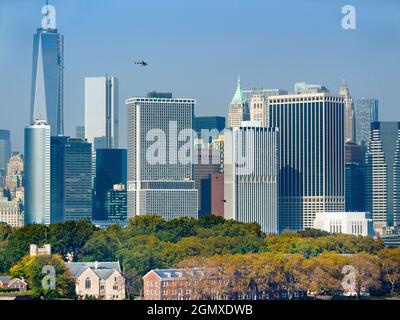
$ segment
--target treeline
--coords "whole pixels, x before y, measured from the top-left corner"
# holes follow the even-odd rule
[[[207,277],[193,282],[193,295],[200,299],[207,299],[211,289],[218,298],[239,299],[274,299],[283,297],[291,299],[297,294],[304,293],[311,293],[315,295],[328,295],[333,296],[345,293],[356,294],[359,298],[362,293],[372,293],[376,295],[381,295],[388,292],[392,295],[400,290],[400,248],[380,250],[376,256],[363,252],[350,255],[342,255],[335,252],[327,252],[308,258],[300,254],[289,254],[270,252],[241,255],[228,255],[209,257],[201,257],[189,258],[178,264],[182,268],[191,268],[198,267],[213,271],[218,280],[217,285],[211,284]]]
[[[41,245],[48,243],[52,245],[52,252],[64,258],[72,255],[75,261],[120,261],[128,281],[129,294],[140,294],[141,286],[141,277],[151,269],[177,267],[183,260],[194,257],[210,257],[217,256],[232,257],[263,253],[274,254],[298,254],[306,260],[320,255],[325,252],[334,252],[340,254],[352,254],[365,252],[375,257],[383,248],[383,242],[367,237],[359,237],[339,234],[333,235],[316,230],[308,230],[297,233],[290,232],[277,236],[266,236],[257,224],[247,224],[212,216],[203,217],[198,220],[190,218],[183,218],[166,221],[155,215],[137,216],[130,220],[128,227],[121,229],[118,225],[111,226],[106,230],[97,229],[87,221],[73,221],[46,226],[40,225],[28,225],[20,229],[13,229],[7,226],[0,226],[0,273],[6,273],[29,252],[29,244],[34,243]]]

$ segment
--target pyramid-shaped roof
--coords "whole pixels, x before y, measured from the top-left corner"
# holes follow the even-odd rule
[[[241,85],[240,78],[239,76],[237,84],[237,88],[233,98],[231,102],[231,104],[244,104],[246,100],[241,88]]]

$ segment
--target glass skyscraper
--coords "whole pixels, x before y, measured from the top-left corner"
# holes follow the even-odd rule
[[[25,128],[25,136],[24,140],[25,144],[24,150],[25,160],[25,170],[24,174],[25,186],[25,224],[50,224],[50,137],[50,126],[48,126],[46,121],[36,121],[34,124]]]
[[[119,125],[118,114],[118,79],[114,77],[105,76],[107,77],[95,77],[85,78],[85,137],[89,143],[92,143],[95,151],[98,148],[118,148],[118,129]]]
[[[86,219],[91,220],[92,216],[92,175],[91,144],[81,139],[61,136],[51,137],[51,223],[55,223],[64,221]]]
[[[96,220],[108,220],[106,209],[106,204],[108,192],[113,189],[114,185],[121,184],[126,186],[127,182],[127,149],[96,149],[96,167],[95,190],[94,198],[93,219]],[[113,197],[115,195],[109,195]]]
[[[46,119],[51,131],[51,136],[62,135],[64,131],[63,106],[63,95],[64,43],[63,35],[56,30],[55,23],[50,23],[39,28],[33,38],[33,53],[32,76],[31,103],[31,124],[36,120],[41,120]]]
[[[328,94],[325,89],[323,92],[269,97],[269,127],[279,128],[280,142],[280,181],[279,185],[280,207],[280,229],[299,230],[307,228],[312,228],[316,212],[333,212],[344,211],[345,206],[344,147],[344,103],[342,97]]]
[[[4,177],[6,175],[6,171],[8,162],[11,155],[10,131],[8,130],[4,130],[0,129],[0,177]]]
[[[384,122],[372,122],[371,129],[367,149],[365,169],[365,199],[366,211],[372,214],[375,229],[378,233],[380,228],[388,226],[397,226],[400,222],[400,122]]]
[[[371,127],[371,123],[379,121],[379,104],[377,99],[362,98],[357,100],[355,106],[356,136],[356,142],[366,147],[368,140]]]

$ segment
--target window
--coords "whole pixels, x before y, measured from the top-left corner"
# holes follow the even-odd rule
[[[90,278],[86,278],[85,283],[85,289],[91,289],[91,279]]]

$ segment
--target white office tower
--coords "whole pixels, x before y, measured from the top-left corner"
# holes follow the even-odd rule
[[[85,137],[89,143],[92,143],[94,150],[101,148],[102,149],[118,148],[118,129],[119,125],[118,114],[118,79],[114,77],[105,76],[107,77],[93,77],[85,78]]]
[[[25,224],[50,224],[50,127],[45,120],[38,120],[33,124],[25,128],[25,170],[24,174],[25,184]]]
[[[233,219],[242,222],[250,223],[254,222],[259,224],[264,232],[268,234],[275,234],[279,232],[279,215],[278,191],[279,183],[278,179],[279,165],[279,138],[278,129],[255,126],[244,127],[252,123],[242,123],[243,127],[226,130],[225,134],[224,153],[225,157],[224,161],[224,214],[226,219]]]
[[[195,183],[193,179],[193,148],[194,138],[192,128],[193,111],[195,103],[195,99],[172,98],[172,94],[163,94],[154,92],[145,97],[134,97],[126,100],[128,111],[128,216],[148,214],[158,214],[167,220],[178,217],[198,217],[198,192],[195,188]]]
[[[279,128],[280,142],[280,190],[279,194],[280,200],[280,227],[284,230],[301,230],[307,228],[312,228],[316,212],[337,212],[344,211],[345,186],[344,173],[344,105],[342,97],[324,92],[269,97],[269,127]]]

